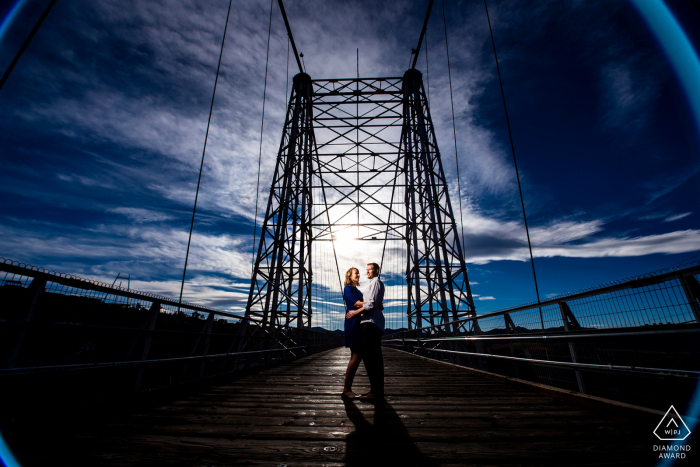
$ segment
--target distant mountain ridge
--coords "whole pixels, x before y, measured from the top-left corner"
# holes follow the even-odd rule
[[[319,326],[310,328],[311,330],[321,332],[329,332],[342,336],[344,336],[344,330],[337,329],[332,331],[330,331],[322,327]],[[405,331],[408,329],[406,328],[402,328],[396,329],[386,328],[383,335],[387,335],[398,332]]]

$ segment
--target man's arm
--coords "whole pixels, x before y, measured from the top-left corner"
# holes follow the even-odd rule
[[[376,308],[377,295],[379,290],[379,284],[378,280],[370,282],[370,283],[366,292],[363,298],[365,299],[365,303],[362,308],[366,311]]]
[[[351,318],[355,316],[364,312],[364,310],[363,305],[366,303],[358,300],[353,306],[356,308],[352,311],[348,311],[346,314],[346,318],[350,319]]]

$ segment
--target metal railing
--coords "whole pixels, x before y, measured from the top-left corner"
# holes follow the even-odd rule
[[[698,280],[700,265],[694,262],[673,269],[650,273],[584,290],[553,297],[539,303],[530,303],[443,324],[398,332],[384,336],[383,344],[427,357],[558,388],[666,411],[670,403],[679,408],[688,405],[700,377],[700,347],[697,342],[700,331],[700,287]]]
[[[248,320],[241,315],[111,285],[0,258],[0,405],[28,397],[48,397],[101,399],[169,387],[228,374],[237,371],[295,358],[342,345],[342,338],[334,334],[290,327],[264,328],[256,320]]]

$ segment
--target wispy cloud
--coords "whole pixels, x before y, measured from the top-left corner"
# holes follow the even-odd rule
[[[109,211],[124,215],[133,222],[137,223],[152,222],[156,222],[170,220],[174,218],[173,216],[160,212],[139,208],[116,207],[118,208],[111,208]]]
[[[682,213],[670,216],[664,219],[664,222],[670,222],[682,219],[692,214],[692,212],[684,212],[686,213]]]
[[[41,143],[12,153],[2,162],[26,178],[5,178],[5,192],[20,193],[32,206],[69,213],[60,220],[34,212],[6,214],[1,231],[3,254],[61,270],[111,280],[120,272],[133,273],[135,287],[173,296],[178,292],[227,3],[215,1],[156,0],[151,2],[106,0],[99,2],[67,2],[55,8],[36,41],[46,40],[44,47],[29,48],[1,95],[9,137],[18,128]],[[244,304],[251,267],[253,220],[258,196],[258,220],[265,209],[280,140],[287,96],[287,36],[278,9],[274,4],[264,133],[259,148],[269,1],[238,2],[230,22],[207,147],[185,294],[188,300],[240,310]],[[467,263],[484,264],[499,260],[528,260],[515,178],[482,4],[447,3],[457,147],[459,153]],[[609,17],[623,6],[582,2],[545,2],[523,15],[512,5],[495,2],[492,18],[507,79],[530,85],[540,58],[518,47],[549,38],[546,25],[585,15],[590,22],[571,21],[572,32],[588,45],[591,76],[600,80],[599,119],[606,127],[636,132],[646,127],[657,84],[645,56],[629,54],[630,42],[611,40],[618,29]],[[290,1],[288,10],[295,36],[312,78],[353,77],[356,73],[356,48],[360,48],[360,73],[364,76],[401,76],[423,21],[424,6],[409,2],[313,2]],[[610,227],[611,219],[581,199],[572,211],[582,215],[554,213],[547,208],[530,231],[535,256],[591,258],[685,252],[700,249],[697,230],[663,232],[633,237]],[[428,31],[430,102],[455,213],[458,199],[452,112],[441,13],[435,10]],[[670,222],[689,216],[691,212],[675,214],[654,203],[698,175],[697,166],[678,175],[659,172],[640,182],[649,194],[648,213],[643,219],[661,219]],[[350,267],[382,259],[383,242],[337,242],[340,274]],[[400,278],[406,255],[401,245],[388,245],[387,258],[385,274]],[[338,282],[334,262],[328,261],[314,270],[329,288]],[[532,157],[534,136],[516,133],[516,144]],[[528,205],[543,205],[548,187],[534,189]],[[404,286],[393,286],[386,291],[398,305]],[[531,166],[521,165],[522,180],[535,182]],[[539,25],[522,36],[523,21]],[[256,191],[259,152],[261,152],[260,188]],[[333,253],[319,248],[316,258]],[[576,174],[568,164],[561,173]],[[558,176],[550,166],[544,176]],[[528,107],[525,119],[537,111]],[[296,72],[292,58],[289,77]]]
[[[645,187],[650,193],[646,204],[649,205],[658,199],[667,195],[685,184],[697,175],[700,171],[700,166],[694,166],[676,173],[666,174],[646,183]]]
[[[111,189],[116,187],[110,180],[104,180],[96,178],[77,175],[57,174],[56,176],[59,180],[70,183],[79,183],[87,187],[98,187]]]
[[[666,217],[670,215],[671,213],[670,211],[667,211],[663,212],[659,212],[653,213],[639,217],[638,219],[641,220],[650,220],[661,219]]]
[[[603,108],[603,124],[613,130],[626,130],[630,132],[638,132],[646,126],[651,116],[649,106],[653,101],[656,94],[653,83],[646,74],[640,76],[636,71],[639,67],[639,61],[632,58],[626,58],[625,61],[611,63],[604,67],[602,73],[602,80],[604,88],[603,97],[600,104]]]

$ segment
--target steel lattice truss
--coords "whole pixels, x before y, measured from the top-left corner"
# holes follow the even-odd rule
[[[407,255],[408,309],[409,322],[419,328],[425,314],[431,325],[446,323],[475,313],[464,258],[448,193],[447,184],[420,71],[410,70],[404,74],[404,118],[401,147],[399,153],[409,188],[406,193],[406,204],[409,215],[407,226]],[[457,331],[456,324],[452,331]]]
[[[307,327],[311,317],[311,260],[310,249],[312,156],[315,146],[311,102],[312,89],[310,77],[304,74],[295,76],[273,179],[259,244],[246,314],[250,319],[262,321],[264,326],[274,330],[292,325],[299,328]]]
[[[384,251],[398,243],[406,250],[407,312],[411,328],[420,328],[427,324],[440,324],[475,313],[461,247],[420,72],[410,69],[403,78],[373,78],[314,80],[304,73],[295,77],[260,240],[246,313],[252,320],[260,320],[274,335],[275,329],[294,327],[301,329],[310,326],[312,313],[311,288],[311,242],[337,242],[339,238],[384,242]]]

